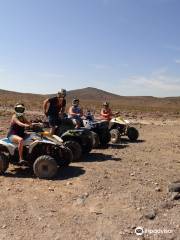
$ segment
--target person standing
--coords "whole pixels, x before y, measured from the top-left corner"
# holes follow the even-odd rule
[[[53,134],[55,133],[56,125],[57,127],[60,123],[63,116],[65,112],[66,104],[66,90],[64,89],[60,89],[62,90],[57,93],[57,96],[50,98],[46,99],[44,102],[43,107],[44,113],[48,118],[49,123],[51,130],[50,128],[50,133]]]

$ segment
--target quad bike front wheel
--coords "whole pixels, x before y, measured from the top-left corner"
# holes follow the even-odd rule
[[[110,129],[111,139],[111,143],[115,143],[114,144],[119,142],[120,138],[120,131],[119,133],[118,129],[112,129],[111,131]]]
[[[133,127],[129,127],[127,130],[127,135],[130,140],[131,142],[132,140],[132,142],[137,140],[139,135],[139,133],[137,129]]]
[[[73,156],[73,160],[71,161],[77,161],[81,158],[82,154],[82,148],[80,144],[78,142],[74,141],[66,141],[64,144],[64,146],[69,148],[72,152]]]
[[[5,156],[1,154],[0,157],[0,174],[4,174],[8,168],[9,166],[9,161],[6,156]]]
[[[58,163],[59,166],[62,167],[67,167],[73,160],[73,154],[71,150],[67,147],[64,147],[60,149],[61,153],[61,158],[59,162]]]
[[[98,134],[92,131],[91,131],[93,142],[93,148],[97,148],[100,143],[99,137]]]
[[[33,165],[33,169],[35,174],[38,178],[45,179],[51,179],[55,177],[57,173],[58,169],[57,163],[56,163],[55,159],[50,156],[46,155],[44,155],[39,157],[35,160],[35,161]]]

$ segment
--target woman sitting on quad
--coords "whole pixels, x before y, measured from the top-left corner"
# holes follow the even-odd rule
[[[18,144],[19,158],[19,163],[23,163],[25,162],[23,159],[23,139],[24,139],[26,135],[25,132],[25,128],[30,126],[30,122],[28,122],[24,115],[25,109],[25,108],[24,104],[19,103],[15,105],[15,114],[13,114],[11,121],[10,129],[7,136],[9,140],[13,143]]]
[[[104,102],[103,104],[103,108],[101,110],[101,114],[100,112],[101,119],[110,121],[113,115],[113,114],[109,106],[109,103],[108,102]]]
[[[75,126],[75,128],[79,128],[81,125],[81,120],[82,122],[81,118],[83,115],[83,111],[81,107],[79,105],[79,100],[78,98],[74,98],[72,102],[72,106],[70,107],[68,112],[69,114],[69,118],[72,119],[73,123]]]

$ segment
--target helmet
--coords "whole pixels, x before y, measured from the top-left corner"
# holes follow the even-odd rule
[[[78,98],[74,98],[72,101],[72,105],[74,106],[78,106],[79,102],[79,99]]]
[[[14,108],[15,110],[16,115],[19,116],[23,116],[24,114],[25,108],[24,104],[20,103],[17,103]]]
[[[58,92],[58,96],[63,97],[65,97],[67,92],[66,91],[65,89],[60,89],[62,90]]]
[[[105,101],[104,103],[103,101],[103,106],[109,107],[109,103]]]

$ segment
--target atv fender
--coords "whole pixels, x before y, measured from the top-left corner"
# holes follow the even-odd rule
[[[7,138],[3,138],[5,139],[1,139],[0,142],[0,148],[2,145],[2,147],[7,149],[7,150],[10,154],[12,157],[14,154],[15,150],[17,147],[18,146],[14,144]]]
[[[42,139],[44,140],[35,140],[29,147],[29,154],[31,154],[35,146],[37,146],[39,144],[44,144],[57,145],[57,144],[51,141],[46,140]]]

